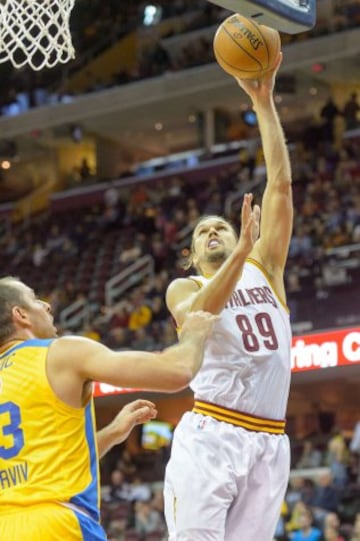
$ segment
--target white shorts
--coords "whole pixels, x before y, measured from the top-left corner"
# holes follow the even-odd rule
[[[262,432],[252,432],[198,413],[186,412],[175,431],[170,460],[166,469],[164,488],[165,508],[165,515],[169,532],[169,541],[272,541],[288,483],[290,467],[290,449],[288,437],[284,434],[279,435]]]

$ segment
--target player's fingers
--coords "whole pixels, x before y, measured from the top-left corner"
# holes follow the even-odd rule
[[[277,71],[282,63],[283,59],[283,54],[280,50],[275,66],[274,70],[275,69]]]
[[[247,222],[248,218],[251,213],[251,205],[253,197],[254,196],[250,193],[249,195],[247,192],[244,196],[241,211],[241,223],[244,224]]]
[[[155,408],[155,404],[153,402],[146,400],[142,399],[138,399],[134,401],[128,404],[127,403],[128,409],[132,410],[130,411],[135,411],[139,409],[144,407]]]
[[[279,52],[279,54],[274,65],[272,69],[267,72],[264,76],[263,80],[271,80],[276,74],[279,69],[282,62],[283,56],[282,52]]]
[[[156,417],[157,415],[157,410],[154,408],[149,408],[148,406],[144,406],[146,407],[141,408],[135,412],[134,413],[135,419],[133,420],[137,423],[143,423],[147,421]]]
[[[252,210],[253,215],[256,221],[259,221],[260,219],[261,213],[260,206],[255,204]]]
[[[244,231],[246,235],[247,234],[251,231],[254,223],[254,218],[252,214],[253,213],[251,213],[246,221],[244,225],[245,227]]]

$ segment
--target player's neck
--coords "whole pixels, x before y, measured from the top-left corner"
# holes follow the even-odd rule
[[[211,279],[214,276],[215,272],[210,273],[204,272],[203,271],[199,274],[202,274],[200,275],[207,279]]]
[[[0,354],[4,351],[8,350],[9,349],[14,345],[25,340],[25,338],[24,337],[14,336],[4,341],[0,346]]]
[[[204,277],[208,279],[212,278],[216,273],[221,266],[220,264],[218,267],[212,267],[208,266],[201,269],[200,270],[200,274]]]

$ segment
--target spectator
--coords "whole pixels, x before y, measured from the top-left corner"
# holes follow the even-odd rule
[[[151,333],[147,332],[143,326],[134,330],[133,334],[132,347],[135,349],[141,349],[150,351],[155,349],[156,344],[154,338]],[[147,307],[140,307],[141,310]],[[137,311],[137,315],[141,317],[139,313]]]
[[[165,529],[161,516],[156,510],[152,509],[151,505],[149,501],[137,501],[135,504],[135,530],[143,534],[155,531],[161,529]]]
[[[350,541],[360,541],[360,513],[357,513],[355,519],[353,528],[351,536]]]
[[[354,460],[353,464],[354,464],[355,477],[356,482],[360,483],[360,421],[358,421],[355,426],[352,438],[350,444],[350,450],[353,455]]]
[[[32,258],[33,263],[35,267],[41,267],[45,261],[48,253],[48,250],[39,243],[35,245]]]
[[[106,207],[117,207],[118,203],[119,203],[120,197],[119,190],[112,184],[104,193],[104,202]]]
[[[290,537],[291,541],[319,541],[321,538],[321,531],[317,528],[313,526],[314,519],[313,514],[310,508],[305,506],[305,507],[299,516],[299,522],[300,528],[296,531]]]
[[[302,492],[304,484],[304,478],[299,476],[290,477],[289,485],[287,490],[285,499],[291,513],[296,503],[302,500]]]
[[[111,474],[110,487],[111,485],[110,492],[110,501],[113,502],[127,501],[131,501],[131,487],[126,481],[125,483],[124,475],[119,469],[114,469]]]
[[[131,488],[130,493],[131,501],[138,502],[138,501],[145,502],[149,502],[152,496],[150,485],[148,483],[144,483],[139,476],[135,476],[131,484]]]
[[[334,485],[338,486],[339,488],[343,488],[346,484],[348,475],[347,473],[348,455],[348,451],[344,437],[341,431],[337,426],[333,430],[332,435],[328,443],[327,450],[327,456],[326,460],[330,468],[333,478]]]
[[[340,496],[338,488],[334,485],[331,473],[325,473],[319,476],[314,495],[311,501],[311,505],[315,516],[319,524],[322,524],[328,512],[336,512],[340,501]]]
[[[325,104],[320,111],[320,115],[324,122],[323,125],[323,136],[324,140],[330,142],[334,142],[335,136],[335,122],[336,118],[340,113],[340,112],[332,97],[330,96]]]
[[[357,93],[353,92],[345,103],[343,111],[343,115],[345,120],[345,126],[347,130],[355,129],[359,126],[359,122],[360,106],[357,100]]]
[[[284,501],[282,505],[281,511],[278,523],[275,532],[275,540],[278,541],[287,541],[288,538],[286,534],[286,528],[285,523],[286,517],[288,513],[288,508],[286,502]]]
[[[301,526],[301,519],[302,515],[306,512],[307,507],[303,501],[299,500],[294,504],[289,519],[286,523],[286,531],[290,533],[294,532],[299,530]]]
[[[325,526],[323,529],[323,533],[320,539],[320,541],[345,541],[343,537],[341,536],[337,530],[331,526]]]
[[[340,522],[338,514],[334,512],[329,512],[325,517],[323,527],[323,535],[320,541],[345,541],[345,539],[340,535],[339,530],[340,526]]]
[[[125,448],[122,453],[116,464],[116,468],[122,472],[124,478],[127,482],[131,482],[137,470],[136,465],[133,460],[130,452]]]
[[[315,448],[311,440],[305,440],[304,442],[302,454],[297,464],[296,463],[296,468],[316,468],[320,466],[322,462],[322,454],[319,450]]]
[[[85,181],[88,180],[91,175],[91,171],[90,167],[86,158],[83,158],[83,159],[80,166],[79,171],[81,179]]]

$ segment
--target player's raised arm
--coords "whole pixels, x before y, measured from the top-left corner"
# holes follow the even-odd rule
[[[172,392],[180,390],[186,387],[199,369],[203,358],[205,341],[211,329],[216,318],[211,314],[203,312],[196,312],[187,316],[179,343],[166,349],[162,352],[128,351],[116,352],[97,342],[81,337],[63,337],[54,341],[49,350],[48,363],[48,377],[55,391],[64,401],[69,402],[76,393],[76,389],[81,390],[84,383],[94,380],[118,386],[166,392]]]
[[[279,68],[282,58],[280,54],[275,68],[261,79],[248,81],[238,80],[239,84],[251,98],[258,120],[267,172],[267,181],[265,191],[263,196],[261,212],[260,237],[254,249],[254,257],[260,261],[274,278],[282,277],[283,270],[285,266],[293,224],[293,210],[290,161],[283,131],[275,105],[273,95],[276,74]]]
[[[222,218],[217,216],[207,217],[199,222],[194,231],[192,245],[192,265],[203,275],[212,277],[211,281],[200,288],[196,281],[182,278],[174,280],[169,286],[166,293],[166,303],[178,325],[182,325],[186,314],[191,311],[198,310],[203,310],[216,314],[220,313],[228,301],[241,274],[245,260],[251,251],[258,236],[260,210],[258,206],[252,207],[252,194],[245,194],[242,207],[241,218],[242,227],[239,239],[237,239],[236,234],[231,225]],[[219,268],[214,274],[213,267],[214,260]]]

